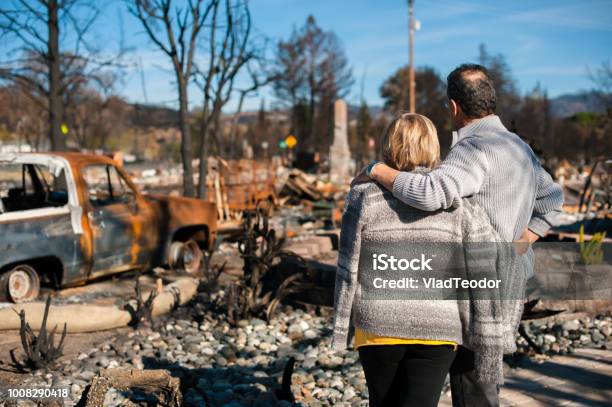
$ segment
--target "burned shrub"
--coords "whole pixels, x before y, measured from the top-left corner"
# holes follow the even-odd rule
[[[211,260],[214,254],[214,249],[210,250],[203,251],[203,266],[199,284],[198,291],[210,293],[216,290],[219,286],[218,279],[225,269],[226,262],[220,265],[213,265]]]
[[[274,229],[269,226],[269,214],[267,209],[259,207],[254,211],[245,211],[243,216],[242,233],[238,243],[238,248],[241,256],[244,261],[243,278],[229,286],[226,302],[228,321],[234,325],[238,320],[253,317],[265,317],[268,321],[282,299],[289,294],[307,288],[303,273],[295,274],[287,278],[276,289],[263,293],[264,279],[274,265],[289,257],[296,258],[303,264],[302,258],[289,251],[283,250],[285,239],[277,237]]]
[[[18,314],[21,322],[20,331],[21,342],[25,357],[23,361],[18,361],[13,348],[10,352],[11,359],[16,368],[21,371],[45,369],[52,367],[59,357],[63,356],[63,348],[66,335],[67,326],[65,323],[59,342],[55,344],[56,325],[49,333],[46,326],[49,311],[51,298],[48,296],[46,302],[41,326],[38,335],[36,335],[27,321],[25,311],[21,310]]]
[[[135,297],[136,305],[128,304],[124,307],[130,314],[131,318],[129,325],[136,328],[144,324],[152,325],[152,318],[153,302],[157,295],[155,289],[151,290],[146,300],[143,300],[139,279],[139,275],[137,273],[135,281]]]

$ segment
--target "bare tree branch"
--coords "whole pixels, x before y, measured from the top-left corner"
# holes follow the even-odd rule
[[[24,91],[37,93],[47,99],[48,129],[52,149],[63,150],[66,146],[66,138],[61,133],[60,127],[65,115],[63,101],[67,99],[63,94],[78,85],[83,87],[86,82],[93,84],[99,83],[105,69],[118,69],[116,61],[123,53],[108,60],[98,58],[86,39],[100,13],[95,3],[88,0],[5,0],[0,5],[0,33],[15,40],[7,54],[11,55],[18,54],[19,58],[9,61],[0,62],[0,78],[22,87]],[[80,49],[83,44],[89,51],[86,56]],[[70,53],[66,51],[70,46],[74,47]]]
[[[201,31],[210,12],[217,4],[219,0],[189,0],[185,8],[173,4],[172,0],[159,0],[155,1],[137,0],[130,0],[130,11],[140,21],[152,42],[163,52],[168,56],[172,64],[177,84],[179,107],[179,120],[181,132],[181,152],[183,168],[183,189],[186,196],[194,196],[193,175],[191,164],[193,156],[191,134],[189,119],[189,102],[188,87],[193,77],[194,57]],[[165,39],[158,37],[153,23],[160,23],[164,29]]]

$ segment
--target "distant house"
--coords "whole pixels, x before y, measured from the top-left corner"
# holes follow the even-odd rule
[[[11,143],[4,143],[0,141],[0,153],[15,153],[20,152],[29,153],[34,151],[31,145],[24,143],[17,144]]]

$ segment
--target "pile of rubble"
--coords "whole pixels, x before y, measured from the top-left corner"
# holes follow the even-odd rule
[[[311,213],[315,216],[330,218],[338,222],[346,194],[349,189],[348,185],[332,183],[328,174],[312,174],[293,168],[288,167],[277,157],[267,160],[242,159],[238,160],[226,160],[219,157],[210,157],[208,161],[207,186],[207,199],[217,204],[219,222],[240,221],[242,211],[255,209],[259,201],[269,203],[278,208],[298,207],[302,212]],[[128,169],[136,183],[146,192],[161,193],[177,195],[181,189],[181,175],[179,166],[167,167],[161,166],[157,168],[148,168],[142,169],[134,167]]]
[[[564,194],[565,202],[564,209],[566,213],[579,214],[585,214],[589,217],[610,217],[611,201],[611,195],[612,157],[599,157],[590,165],[575,166],[566,160],[561,161],[557,166],[555,173],[555,178],[564,189]]]
[[[304,201],[339,200],[346,194],[346,188],[339,188],[337,184],[334,184],[315,174],[309,174],[297,169],[292,169],[287,172],[287,178],[284,185],[281,189],[280,193],[281,197],[286,197],[288,203],[298,204]]]
[[[250,159],[226,160],[220,157],[210,157],[208,161],[207,182],[208,199],[216,203],[220,221],[227,220],[239,219],[242,211],[254,209],[259,201],[275,204],[277,200],[277,174],[283,168],[277,156],[271,160],[254,160]]]

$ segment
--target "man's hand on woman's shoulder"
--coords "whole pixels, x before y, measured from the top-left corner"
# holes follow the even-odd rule
[[[401,172],[391,167],[382,162],[378,162],[374,165],[371,164],[363,168],[357,176],[351,181],[351,187],[361,184],[373,181],[377,182],[390,191],[393,191],[393,184],[397,176]],[[367,169],[371,166],[369,176]]]
[[[384,163],[380,162],[375,165],[372,169],[370,174],[370,178],[383,186],[388,190],[392,192],[393,190],[393,185],[396,178],[401,172],[389,166]]]
[[[366,168],[364,167],[360,172],[351,182],[351,187],[353,187],[357,185],[369,182],[373,181],[372,180],[371,178],[367,176],[366,172]]]

